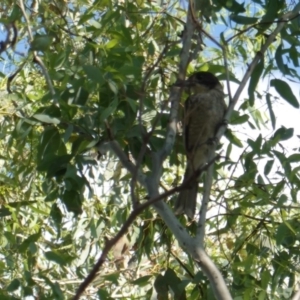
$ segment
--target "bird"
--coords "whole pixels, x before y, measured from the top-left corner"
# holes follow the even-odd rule
[[[210,153],[213,148],[212,142],[219,127],[222,123],[226,110],[223,88],[217,77],[213,73],[201,71],[193,74],[185,81],[179,84],[185,88],[189,95],[184,104],[183,131],[185,152],[187,160],[183,183],[189,181],[186,187],[181,190],[175,204],[175,215],[184,214],[193,219],[195,213],[199,178],[200,176],[199,171],[208,161]]]

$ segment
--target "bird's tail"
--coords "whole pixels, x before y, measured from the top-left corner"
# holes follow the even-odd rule
[[[190,219],[193,219],[195,213],[197,196],[198,188],[198,180],[195,178],[187,185],[185,189],[181,190],[175,204],[175,214],[183,214],[187,215]],[[188,166],[185,173],[183,183],[184,181],[192,179],[189,177],[193,176],[193,170],[192,172]]]

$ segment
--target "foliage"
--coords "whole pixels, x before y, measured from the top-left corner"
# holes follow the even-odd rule
[[[129,160],[134,161],[146,175],[156,167],[151,155],[164,146],[169,118],[169,91],[177,76],[187,4],[180,2],[138,1],[24,1],[25,11],[21,2],[4,0],[0,6],[3,40],[1,47],[1,157],[1,263],[1,299],[25,299],[28,295],[41,299],[66,299],[72,297],[82,281],[86,278],[103,248],[106,240],[115,236],[130,214],[133,200],[143,202],[147,200],[147,192],[113,154],[103,155],[97,152],[97,145],[112,139],[118,142]],[[296,137],[295,128],[278,127],[275,111],[279,103],[299,109],[299,103],[292,84],[299,81],[299,16],[288,21],[252,74],[247,93],[240,97],[220,147],[222,158],[216,165],[207,225],[206,250],[221,271],[234,299],[289,299],[295,289],[299,276],[299,160],[299,146],[291,146]],[[97,277],[86,291],[85,299],[149,299],[155,295],[160,299],[213,299],[213,292],[207,278],[192,259],[186,255],[157,212],[150,207],[136,218],[127,235],[114,248]],[[244,2],[214,0],[203,12],[204,29],[226,48],[231,88],[238,84],[261,46],[276,27],[279,18],[298,4],[281,0],[249,1]],[[185,158],[180,132],[176,137],[172,152],[164,163],[160,181],[161,193],[181,183]],[[218,75],[226,87],[226,77],[222,49],[209,38],[204,38],[204,51],[188,67],[188,75],[195,70],[208,70]],[[193,235],[197,224],[180,217],[181,221]],[[165,200],[173,207],[176,194]]]

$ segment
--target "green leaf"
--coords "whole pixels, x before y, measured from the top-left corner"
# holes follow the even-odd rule
[[[250,139],[247,140],[247,141],[249,145],[255,152],[255,153],[259,153],[261,148],[262,142],[262,136],[260,133],[255,141],[254,141]]]
[[[104,275],[103,277],[104,279],[117,285],[118,284],[118,280],[120,275],[119,273],[110,273],[112,274]]]
[[[297,99],[293,93],[290,87],[286,82],[279,79],[272,79],[271,82],[271,86],[274,87],[278,94],[290,104],[296,108],[299,108],[299,103]]]
[[[277,206],[280,207],[285,204],[288,200],[288,197],[284,194],[282,194],[279,198],[278,203],[277,201]]]
[[[256,26],[256,28],[260,34],[266,31],[273,23],[276,17],[277,18],[278,17],[278,13],[283,7],[284,1],[280,1],[267,1],[265,8],[266,13],[261,19],[261,23],[260,21],[259,26]]]
[[[108,84],[110,88],[114,94],[118,94],[118,88],[117,84],[113,81],[109,79],[108,82]]]
[[[282,245],[288,248],[289,248],[294,245],[295,241],[296,243],[295,231],[291,225],[290,222],[285,222],[281,224],[280,224],[277,229],[276,236],[275,235],[277,245]]]
[[[126,99],[126,100],[129,104],[131,108],[134,113],[137,111],[137,105],[138,107],[137,101],[133,100],[129,98]]]
[[[39,230],[39,232],[35,234],[31,235],[25,240],[22,243],[19,247],[19,251],[22,252],[24,252],[28,250],[29,246],[31,243],[35,243],[40,238],[41,234],[41,230]]]
[[[146,276],[141,277],[133,281],[132,284],[134,284],[142,287],[143,286],[147,285],[149,282],[149,280],[154,276],[150,275],[146,275]]]
[[[103,121],[113,114],[115,111],[117,107],[118,103],[117,99],[114,99],[109,106],[102,111],[100,115],[100,120]]]
[[[104,289],[98,289],[97,294],[99,297],[99,299],[113,300],[113,298],[111,298],[109,293],[103,288]]]
[[[50,216],[54,222],[57,226],[61,224],[63,216],[61,211],[56,203],[53,203],[52,207],[51,208]]]
[[[77,105],[84,106],[85,106],[88,100],[89,96],[89,92],[82,87],[79,87],[77,91],[76,92],[74,99],[72,103]]]
[[[288,161],[292,163],[299,163],[300,161],[300,154],[296,153],[298,154],[293,154],[288,157],[287,160]]]
[[[69,124],[66,130],[65,131],[64,136],[63,134],[63,139],[64,143],[67,143],[69,140],[73,132],[74,128],[72,124]]]
[[[241,141],[233,134],[231,130],[227,129],[225,133],[225,137],[233,144],[241,148],[243,147],[243,145]]]
[[[285,74],[289,73],[286,65],[284,64],[283,60],[283,56],[284,52],[283,54],[282,44],[280,44],[277,49],[275,53],[275,59],[278,67],[280,71],[284,74]]]
[[[63,175],[65,172],[68,164],[72,158],[72,155],[67,154],[65,155],[60,156],[52,154],[51,156],[51,154],[47,156],[38,164],[37,169],[39,171],[45,171],[47,172],[47,176],[50,178],[54,176]]]
[[[160,273],[156,278],[155,283],[154,281],[154,286],[158,296],[158,299],[168,299],[168,285],[164,277]]]
[[[52,43],[53,39],[53,38],[46,35],[36,35],[35,37],[34,35],[34,39],[31,43],[31,50],[36,51],[44,51],[48,50],[48,49]]]
[[[275,132],[273,137],[272,138],[272,142],[273,140],[276,144],[278,141],[282,141],[290,139],[293,135],[294,131],[294,128],[289,128],[281,127]]]
[[[276,126],[276,118],[273,110],[271,101],[270,96],[270,95],[268,92],[266,95],[266,99],[268,108],[271,121],[272,127],[274,130]]]
[[[120,40],[114,39],[110,41],[104,46],[108,49],[112,48],[119,43],[119,41]]]
[[[267,161],[267,162],[264,169],[264,174],[267,175],[269,174],[273,166],[274,162],[274,160],[271,160]]]
[[[58,283],[56,281],[52,287],[52,290],[55,297],[55,299],[62,300],[66,299],[65,298],[63,293]]]
[[[12,292],[18,289],[19,288],[21,284],[19,279],[13,279],[8,286],[6,290],[9,292]]]
[[[249,119],[249,115],[243,114],[245,115],[240,115],[236,117],[231,117],[230,122],[230,124],[234,125],[241,124],[242,124],[248,121]]]
[[[230,19],[236,23],[238,24],[249,25],[256,23],[258,20],[259,19],[254,17],[250,17],[235,15],[230,15]]]
[[[271,196],[271,198],[275,199],[279,196],[277,195],[282,192],[285,186],[285,183],[283,179],[282,181],[281,181],[275,185],[273,192]]]
[[[82,212],[82,203],[83,199],[82,197],[77,191],[71,190],[70,191],[66,190],[63,194],[61,198],[61,199],[66,206],[67,210],[70,212],[76,213],[74,214],[76,215],[81,214]]]
[[[254,93],[257,85],[264,69],[264,62],[262,58],[256,66],[251,76],[248,89],[250,105],[253,106],[254,104]]]
[[[4,207],[5,208],[1,208],[0,211],[0,218],[3,217],[10,216],[11,214],[10,210],[9,209]]]
[[[295,67],[299,67],[299,53],[296,47],[294,45],[290,47],[289,52],[290,56],[289,56],[291,59]]]
[[[57,128],[50,126],[52,127],[47,127],[43,133],[41,135],[40,142],[37,148],[37,154],[38,162],[43,161],[44,157],[49,155],[53,155],[57,152],[60,142],[60,136],[58,131]]]
[[[66,253],[64,253],[56,251],[48,251],[44,253],[46,254],[45,255],[46,259],[54,262],[58,264],[63,266],[68,264],[75,259],[71,256]]]
[[[32,116],[34,117],[32,118],[34,118],[44,123],[53,124],[59,124],[60,122],[60,120],[56,118],[48,116],[49,115],[41,114],[36,114]]]
[[[101,85],[104,84],[105,80],[104,79],[103,74],[98,67],[93,66],[89,65],[85,65],[84,67],[83,65],[83,69],[89,79]]]
[[[34,115],[40,115],[38,114],[46,115],[53,118],[60,118],[61,116],[61,110],[58,106],[51,104],[53,105],[49,105],[49,103],[47,103],[47,106],[43,106],[37,109]]]

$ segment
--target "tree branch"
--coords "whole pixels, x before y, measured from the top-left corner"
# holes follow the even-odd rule
[[[159,152],[158,154],[160,163],[162,166],[162,163],[171,152],[173,148],[177,130],[177,118],[179,105],[182,92],[182,88],[176,86],[172,86],[170,93],[169,102],[171,103],[169,124],[168,124],[165,144]],[[192,42],[192,37],[195,29],[195,25],[192,18],[190,8],[188,11],[186,27],[183,34],[182,41],[183,47],[180,56],[180,61],[179,66],[178,79],[182,81],[184,80],[186,75],[186,71],[189,61]]]
[[[207,276],[209,280],[211,286],[214,292],[216,299],[225,300],[232,300],[232,298],[224,280],[223,276],[216,266],[207,254],[202,247],[200,247],[196,249],[196,254],[195,252],[194,259],[196,260],[203,271]]]
[[[205,227],[207,211],[210,197],[210,193],[213,180],[213,176],[214,164],[211,164],[208,168],[205,179],[203,195],[198,223],[197,225],[196,240],[197,240],[200,247],[204,248]],[[213,151],[211,151],[209,159],[211,160],[211,159],[215,152],[216,148],[215,144],[213,147]]]

